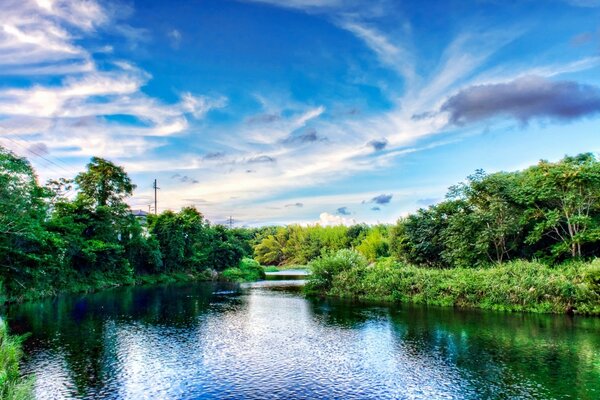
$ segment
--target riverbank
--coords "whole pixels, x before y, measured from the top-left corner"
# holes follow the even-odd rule
[[[0,304],[15,303],[40,299],[46,297],[51,297],[67,293],[90,293],[122,286],[134,286],[207,281],[250,282],[265,279],[265,268],[253,259],[243,258],[237,266],[228,268],[221,272],[209,269],[199,271],[195,270],[150,274],[128,275],[97,272],[84,276],[79,275],[63,276],[58,284],[54,285],[42,284],[36,286],[25,288],[21,291],[11,295],[4,293],[0,294]]]
[[[209,281],[217,279],[217,273],[210,270],[203,271],[182,271],[169,273],[134,275],[136,276],[100,273],[91,274],[86,277],[79,277],[77,278],[69,277],[63,280],[65,281],[56,286],[42,285],[23,289],[23,291],[10,295],[3,293],[0,299],[1,304],[21,302],[56,296],[60,294],[73,293],[91,293],[107,289],[124,286],[135,286],[182,282]]]
[[[561,266],[551,267],[536,262],[516,261],[484,268],[472,268],[433,269],[411,266],[390,260],[383,261],[368,265],[365,259],[348,251],[342,251],[335,255],[322,258],[311,263],[313,274],[307,285],[307,292],[314,294],[324,294],[335,297],[356,299],[366,301],[399,302],[450,307],[475,308],[514,312],[529,312],[563,314],[600,315],[600,260],[586,263],[576,262]]]
[[[22,345],[22,337],[10,335],[6,323],[0,318],[0,399],[5,400],[25,400],[33,398],[32,387],[32,381],[21,376],[19,364],[23,356]]]

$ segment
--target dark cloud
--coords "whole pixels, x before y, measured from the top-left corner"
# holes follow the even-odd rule
[[[369,202],[381,205],[389,204],[393,196],[392,194],[382,194],[372,198]]]
[[[418,199],[417,202],[418,205],[427,206],[434,204],[442,200],[439,198],[421,198],[423,199]]]
[[[246,123],[251,124],[266,124],[275,122],[281,119],[281,116],[277,114],[271,114],[265,113],[267,114],[258,114],[250,117],[246,119]]]
[[[285,139],[283,142],[288,144],[293,143],[298,143],[303,144],[308,143],[312,143],[323,139],[318,136],[317,131],[313,128],[312,128],[299,135],[292,135]]]
[[[348,216],[346,215],[351,215],[351,213],[348,209],[347,207],[341,207],[337,209],[337,214],[343,215]]]
[[[41,143],[35,143],[31,145],[27,148],[29,152],[30,152],[38,156],[43,156],[48,154],[49,152],[48,146],[46,144],[39,142]]]
[[[255,157],[249,159],[248,162],[249,163],[272,163],[276,161],[276,159],[272,157],[266,155],[263,155]]]
[[[284,207],[288,208],[291,207],[297,207],[299,208],[304,206],[304,204],[300,202],[295,202],[297,203],[290,204],[286,204]]]
[[[212,152],[205,154],[203,157],[203,159],[208,160],[216,160],[221,159],[225,157],[225,153],[221,152]]]
[[[554,81],[532,76],[517,79],[507,83],[480,85],[470,87],[449,98],[440,109],[450,113],[450,122],[459,125],[482,120],[502,115],[512,117],[524,123],[535,117],[546,117],[565,120],[573,119],[600,112],[600,88],[571,81]]]
[[[388,143],[387,139],[383,138],[385,139],[377,140],[372,140],[367,143],[367,145],[371,146],[375,151],[380,151],[386,148],[386,147]]]
[[[431,118],[436,115],[436,113],[431,111],[426,111],[428,112],[424,112],[417,114],[413,114],[410,118],[414,121],[418,121]]]
[[[371,210],[374,211],[380,211],[381,209],[380,207],[376,206],[374,207],[372,207]]]
[[[177,173],[171,176],[171,179],[175,179],[183,183],[188,183],[195,184],[199,183],[199,181],[193,178],[186,175],[181,175]]]

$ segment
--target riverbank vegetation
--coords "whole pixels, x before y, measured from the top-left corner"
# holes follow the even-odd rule
[[[126,201],[135,187],[124,169],[106,160],[93,157],[86,170],[71,179],[59,179],[40,186],[29,162],[0,147],[0,256],[1,302],[34,298],[66,291],[86,291],[126,284],[192,279],[211,279],[226,268],[238,265],[244,256],[252,256],[252,248],[249,241],[252,230],[227,229],[223,226],[210,224],[199,211],[191,207],[184,208],[178,212],[166,211],[157,216],[150,214],[141,219],[133,215]]]
[[[600,314],[600,265],[596,259],[600,254],[600,164],[591,153],[566,158],[556,163],[543,162],[519,172],[488,174],[479,171],[460,184],[450,188],[445,201],[401,219],[382,236],[369,245],[390,251],[377,257],[357,245],[355,254],[342,251],[332,252],[311,263],[312,275],[308,290],[337,296],[507,310],[565,313]]]
[[[588,315],[600,315],[600,262],[573,262],[556,268],[537,262],[519,260],[478,268],[431,268],[408,265],[390,258],[369,264],[365,257],[353,250],[341,250],[331,255],[326,255],[310,263],[312,274],[306,288],[310,293],[372,301],[400,302],[430,305],[488,309],[506,311],[519,311],[553,313],[574,313]]]
[[[237,282],[250,282],[260,280],[265,278],[265,270],[258,262],[251,258],[244,258],[240,262],[238,267],[233,267],[225,269],[222,274],[222,277],[230,281]]]
[[[32,384],[32,380],[21,377],[19,365],[20,361],[23,356],[22,345],[22,341],[23,337],[15,336],[9,334],[7,326],[4,321],[0,319],[0,400],[26,400],[33,399]]]
[[[237,281],[259,279],[265,275],[263,265],[272,270],[310,264],[314,271],[308,288],[322,294],[449,305],[537,311],[597,313],[596,308],[588,306],[598,294],[596,257],[600,257],[600,164],[592,154],[582,154],[552,163],[544,161],[522,171],[487,174],[479,170],[463,182],[450,188],[444,200],[400,219],[394,225],[314,226],[293,225],[274,227],[228,229],[221,225],[213,225],[194,207],[186,207],[178,211],[165,211],[158,215],[134,216],[126,202],[135,187],[123,168],[103,159],[93,157],[85,170],[71,179],[60,179],[40,185],[29,162],[0,147],[0,301],[10,301],[38,297],[65,291],[86,291],[121,285],[221,278]],[[493,281],[504,282],[503,290],[493,286]]]

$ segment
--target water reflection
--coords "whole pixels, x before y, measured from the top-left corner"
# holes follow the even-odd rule
[[[206,284],[171,285],[151,288],[122,288],[90,295],[70,296],[12,307],[7,310],[11,325],[16,332],[33,332],[25,347],[29,356],[24,370],[36,375],[36,396],[41,399],[74,398],[348,398],[566,398],[597,399],[600,394],[600,321],[596,319],[490,313],[409,307],[372,307],[337,301],[306,300],[299,295],[299,281],[270,282],[241,286]]]

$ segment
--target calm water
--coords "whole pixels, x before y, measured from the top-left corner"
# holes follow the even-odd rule
[[[79,295],[21,305],[6,310],[13,331],[33,333],[26,343],[27,360],[24,369],[36,376],[36,394],[39,399],[81,398],[176,399],[285,399],[318,398],[341,399],[464,399],[563,398],[600,399],[600,319],[455,311],[451,309],[361,306],[349,303],[306,300],[299,294],[296,281],[275,282],[269,281],[242,288],[204,283],[143,288],[123,288],[90,295]]]

